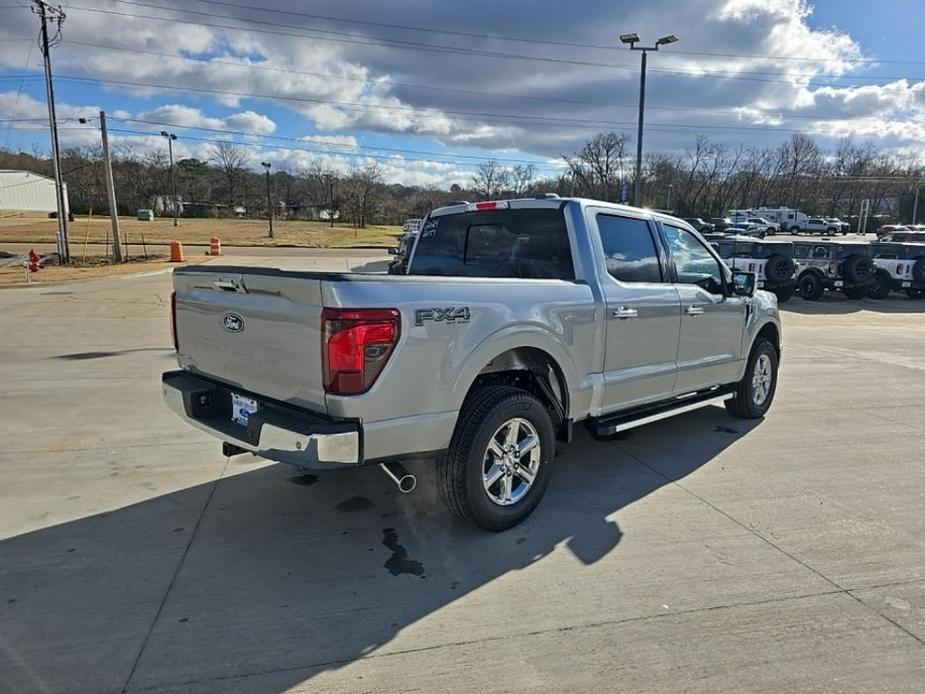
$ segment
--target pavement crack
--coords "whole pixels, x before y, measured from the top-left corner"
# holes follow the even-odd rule
[[[687,488],[676,479],[665,474],[632,452],[628,450],[618,441],[610,442],[628,456],[654,473],[731,521],[782,554],[810,571],[834,587],[833,593],[839,593],[849,596],[861,605],[896,627],[922,645],[925,645],[925,640],[910,631],[874,607],[853,594],[852,590],[844,587],[820,571],[774,542],[762,534],[700,495]]]
[[[214,481],[197,519],[195,525],[165,592],[143,640],[138,653],[133,663],[127,678],[121,690],[124,694],[128,689],[163,610],[195,540],[202,522],[216,490],[226,473],[231,458],[226,458],[225,464],[220,474]]]
[[[686,616],[731,609],[750,607],[843,594],[844,590],[833,590],[786,596],[781,596],[757,600],[715,605],[615,619],[559,626],[525,632],[461,640],[378,653],[373,652],[354,658],[338,659],[253,671],[174,682],[160,683],[131,690],[135,692],[157,690],[167,687],[188,687],[209,682],[223,682],[283,673],[346,665],[361,660],[380,659],[480,644],[487,644],[553,634],[565,634],[571,632]]]

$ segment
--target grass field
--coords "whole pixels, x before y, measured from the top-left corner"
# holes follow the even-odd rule
[[[178,240],[186,244],[208,244],[211,236],[218,236],[224,245],[263,246],[274,245],[290,245],[325,248],[338,248],[358,246],[395,246],[402,231],[400,226],[370,226],[365,229],[356,230],[348,226],[337,226],[332,229],[327,223],[300,221],[274,221],[275,239],[267,238],[267,222],[263,220],[213,219],[181,219],[179,227],[175,228],[170,218],[158,218],[151,222],[141,222],[129,217],[122,217],[119,222],[124,242],[160,244]],[[0,218],[0,242],[54,243],[58,223],[52,219],[20,217]],[[106,243],[111,227],[109,217],[77,217],[68,227],[72,250],[86,243]]]
[[[13,286],[36,285],[49,285],[68,281],[156,271],[184,265],[189,263],[170,263],[165,256],[153,256],[145,260],[139,257],[130,258],[128,262],[116,264],[108,263],[97,257],[86,261],[75,260],[74,264],[67,266],[49,265],[32,274],[28,281],[23,266],[16,265],[0,268],[0,288]],[[195,258],[191,262],[196,263],[203,262],[206,258]]]

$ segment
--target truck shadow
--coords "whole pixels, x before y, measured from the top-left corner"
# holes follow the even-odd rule
[[[879,300],[867,298],[859,300],[850,300],[839,294],[827,291],[819,301],[806,301],[798,297],[779,305],[781,311],[806,315],[837,314],[841,315],[865,311],[888,314],[915,313],[925,313],[925,301],[908,299],[904,294],[894,293],[887,299]]]
[[[594,442],[582,429],[561,457],[546,497],[535,514],[522,525],[503,534],[480,533],[449,518],[438,504],[431,463],[415,463],[420,490],[402,497],[378,470],[356,470],[315,476],[274,464],[251,471],[251,458],[234,458],[222,481],[188,488],[118,509],[0,541],[0,679],[14,690],[85,691],[121,690],[132,672],[129,690],[157,687],[207,691],[278,692],[373,654],[388,653],[388,643],[403,631],[402,648],[423,648],[509,632],[511,611],[584,600],[581,593],[562,586],[563,595],[545,594],[540,604],[516,606],[524,587],[515,574],[557,552],[570,552],[577,561],[567,563],[570,580],[579,580],[582,571],[613,553],[624,537],[617,520],[620,511],[664,486],[692,474],[759,423],[733,419],[719,408],[709,408],[681,418],[644,427],[614,442]],[[497,609],[480,610],[475,624],[465,606],[484,600],[498,600]],[[477,591],[501,578],[506,583],[487,594]]]

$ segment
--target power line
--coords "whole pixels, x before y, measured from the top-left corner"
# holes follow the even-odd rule
[[[199,58],[125,46],[81,41],[69,41],[68,45],[75,45],[159,56],[171,59],[207,65],[221,65],[243,69],[275,72],[368,84],[376,79],[370,79],[304,71],[286,68],[206,58]],[[389,82],[390,86],[405,89],[422,89],[461,94],[526,100],[612,108],[636,109],[636,104],[627,104],[520,95],[507,93],[479,91],[445,87]],[[647,106],[648,110],[657,109],[675,111],[679,110],[700,111],[711,113],[729,113],[737,116],[742,115],[740,110],[680,105],[670,106]],[[818,116],[765,109],[752,109],[761,111],[763,115],[814,120],[818,120]]]
[[[256,11],[335,22],[427,33],[431,35],[436,33],[463,37],[558,46],[617,51],[625,50],[620,46],[605,44],[545,39],[456,30],[418,25],[399,24],[347,18],[272,8],[255,7],[219,0],[194,0],[199,3],[252,11]],[[765,54],[739,54],[673,50],[673,53],[714,57],[732,57],[814,62],[831,62],[831,59]],[[860,58],[839,58],[838,61],[859,64],[918,64],[925,65],[925,61],[884,60]],[[136,0],[114,0],[127,4],[158,7],[149,3],[140,2]]]
[[[343,32],[302,27],[256,19],[250,19],[164,6],[130,0],[115,0],[121,2],[174,12],[230,20],[242,23],[299,30],[313,34],[325,34],[347,38],[333,38],[329,36],[312,36],[316,40],[391,48],[448,53],[481,57],[511,59],[604,68],[635,73],[638,68],[625,64],[606,63],[570,58],[559,58],[454,47],[423,42],[371,37]],[[128,18],[134,18],[173,23],[180,23],[301,38],[306,38],[303,34],[244,26],[222,24],[77,6],[71,6],[72,9]],[[783,75],[788,73],[752,71],[745,75],[729,71],[715,71],[660,68],[651,71],[665,74],[688,75],[703,77],[792,84],[793,80],[786,80],[752,77],[749,75]],[[793,78],[801,77],[816,80],[826,78],[853,80],[876,80],[903,79],[918,80],[923,78],[882,76],[872,77],[815,73],[790,73]]]
[[[424,110],[436,111],[435,115],[453,114],[461,116],[461,120],[476,118],[507,118],[522,119],[523,122],[501,121],[508,125],[537,127],[566,127],[598,130],[610,127],[631,127],[636,123],[629,121],[592,120],[564,117],[530,116],[519,114],[500,114],[485,112],[470,112],[383,105],[372,105],[317,98],[282,95],[253,94],[187,86],[180,86],[99,78],[90,78],[59,74],[58,79],[82,82],[98,82],[140,88],[148,88],[172,91],[215,94],[240,98],[330,104],[362,111],[379,110],[409,112],[425,115]],[[825,135],[841,135],[840,131],[826,131],[801,128],[788,128],[780,126],[763,126],[759,125],[741,126],[677,123],[652,123],[646,127],[667,131],[686,132],[702,130],[729,131],[769,131],[802,132]]]
[[[482,162],[489,158],[505,163],[543,165],[540,161],[522,159],[436,152],[432,151],[369,145],[338,143],[329,142],[308,136],[301,138],[273,135],[256,134],[251,132],[201,126],[195,126],[137,118],[125,118],[111,117],[108,119],[120,122],[137,123],[182,129],[228,134],[289,142],[298,142],[317,143],[329,147],[342,148],[347,151],[356,154],[357,149],[394,152],[400,154],[420,154],[439,157],[449,157],[478,160]]]
[[[462,167],[470,167],[475,166],[491,157],[482,158],[480,162],[443,162],[432,159],[419,159],[402,157],[396,154],[390,155],[381,155],[361,153],[350,154],[340,151],[335,151],[293,146],[285,146],[284,149],[302,151],[315,154],[328,154],[340,156],[347,156],[364,157],[383,161],[424,162],[433,161],[437,163],[447,163]],[[230,144],[263,150],[283,147],[280,145],[241,141],[231,141]],[[151,131],[145,131],[122,128],[111,128],[109,132],[116,132],[129,135],[159,137],[158,133]],[[217,144],[223,143],[228,144],[228,140],[216,138],[210,138],[188,135],[184,135],[183,139],[206,143]],[[547,165],[539,166],[536,162],[531,162],[536,168],[558,173],[560,169]]]

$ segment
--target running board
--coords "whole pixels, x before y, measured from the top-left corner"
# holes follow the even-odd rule
[[[654,405],[587,420],[586,425],[591,432],[598,436],[608,436],[640,426],[712,405],[719,405],[735,396],[732,387],[712,390]]]

